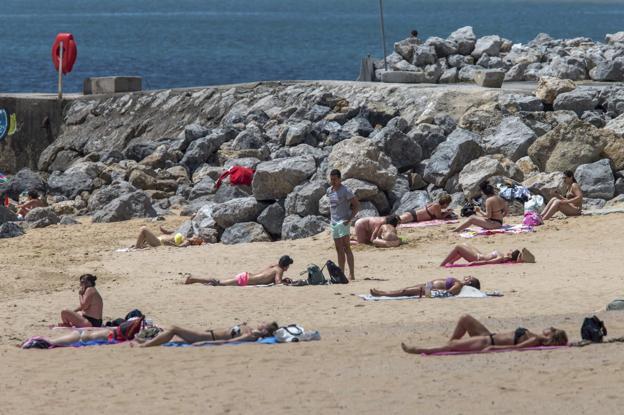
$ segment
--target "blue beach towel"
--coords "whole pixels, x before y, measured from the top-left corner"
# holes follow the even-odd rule
[[[169,342],[161,345],[167,347],[206,347],[230,345],[234,345],[249,344],[253,342],[235,342],[215,345],[213,344],[204,344],[200,346],[193,346],[192,344],[184,342],[179,342]],[[252,343],[261,344],[278,344],[278,343],[275,337],[269,337],[265,338],[261,338]]]

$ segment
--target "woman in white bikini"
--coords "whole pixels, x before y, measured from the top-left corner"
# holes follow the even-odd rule
[[[583,193],[574,176],[572,171],[569,170],[564,172],[564,181],[568,188],[565,198],[558,192],[555,193],[555,197],[550,200],[542,212],[542,219],[545,220],[550,219],[555,213],[559,211],[563,213],[567,216],[578,216],[582,214]]]
[[[258,327],[254,329],[245,323],[225,329],[215,330],[207,330],[203,332],[193,331],[176,326],[173,326],[169,329],[160,333],[157,337],[142,344],[141,347],[149,347],[161,345],[170,341],[176,336],[186,342],[194,345],[211,344],[215,345],[235,342],[253,342],[264,337],[271,337],[279,327],[276,322],[260,324]]]
[[[445,266],[455,264],[455,262],[461,259],[465,260],[471,265],[497,264],[511,262],[535,262],[535,259],[532,253],[525,248],[521,250],[515,249],[504,254],[497,250],[494,250],[489,253],[483,253],[476,248],[467,244],[457,244],[442,262],[439,266]]]

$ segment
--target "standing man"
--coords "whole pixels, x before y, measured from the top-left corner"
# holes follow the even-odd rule
[[[352,191],[346,187],[341,182],[341,172],[335,169],[330,172],[330,186],[327,190],[327,194],[330,203],[331,227],[332,237],[334,240],[338,258],[338,264],[342,271],[345,272],[345,259],[349,267],[349,276],[351,280],[355,280],[354,271],[354,258],[350,244],[350,226],[351,222],[359,210],[359,202]]]

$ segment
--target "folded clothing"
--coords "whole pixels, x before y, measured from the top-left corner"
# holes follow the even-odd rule
[[[436,219],[434,220],[418,222],[414,222],[399,224],[397,228],[419,228],[424,227],[437,226],[447,224],[454,224],[460,221],[453,219],[446,220]]]
[[[487,236],[501,234],[516,234],[534,232],[534,227],[521,224],[517,224],[515,225],[505,225],[501,228],[495,229],[484,229],[479,227],[471,228],[466,229],[464,232],[460,233],[460,236],[464,238],[473,238],[479,236]]]

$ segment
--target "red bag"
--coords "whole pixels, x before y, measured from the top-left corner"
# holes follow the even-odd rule
[[[142,327],[144,322],[145,316],[141,317],[133,320],[127,321],[119,325],[113,332],[111,337],[118,341],[122,341],[133,340],[136,334],[140,331]]]
[[[215,189],[219,189],[223,180],[229,176],[230,178],[230,184],[235,185],[251,185],[255,171],[253,169],[241,166],[233,166],[224,172],[218,179],[215,185]]]

